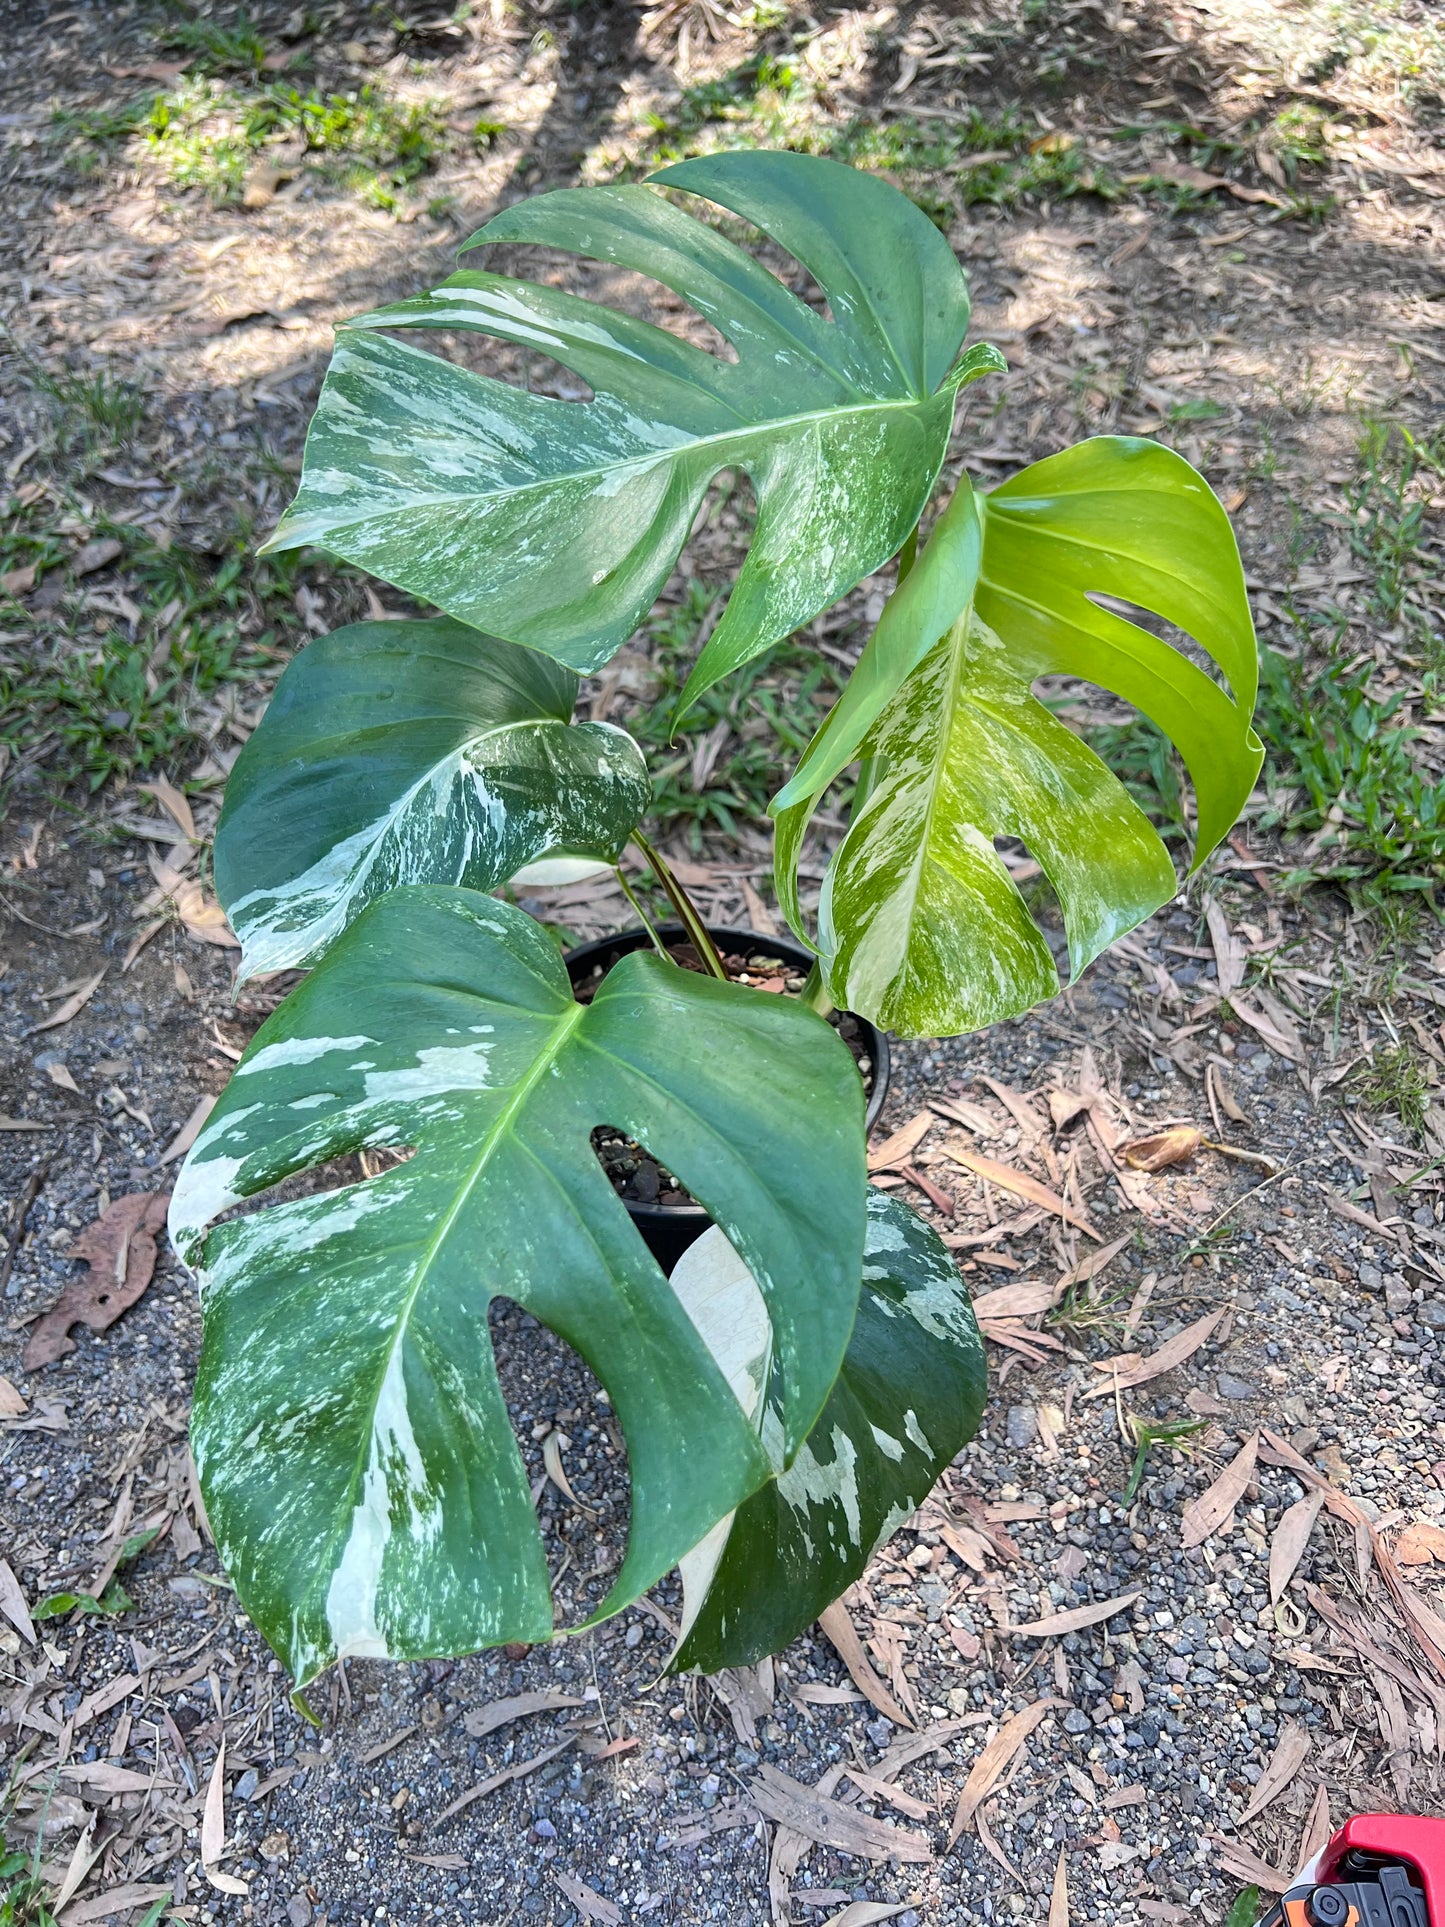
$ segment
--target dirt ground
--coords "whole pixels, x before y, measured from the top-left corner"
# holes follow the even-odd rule
[[[0,0],[0,463],[0,755],[0,1192],[8,1206],[0,1339],[0,1833],[37,1854],[59,1920],[328,1923],[989,1921],[1219,1922],[1242,1885],[1281,1885],[1328,1825],[1366,1807],[1441,1811],[1445,1642],[1445,949],[1424,822],[1445,823],[1437,458],[1444,395],[1445,49],[1430,7],[1018,0],[890,6],[512,4],[173,6]],[[657,159],[733,138],[815,146],[891,173],[942,223],[973,278],[976,334],[1002,346],[1011,369],[963,418],[955,453],[986,486],[1089,431],[1157,434],[1204,469],[1234,518],[1277,684],[1266,773],[1240,829],[1164,911],[1050,1006],[984,1036],[900,1047],[874,1164],[954,1245],[989,1333],[994,1388],[983,1432],[849,1596],[850,1660],[817,1628],[768,1666],[709,1682],[663,1675],[674,1594],[548,1648],[407,1667],[352,1661],[321,1686],[308,1725],[217,1569],[185,1451],[199,1323],[189,1282],[162,1239],[151,1283],[115,1321],[46,1365],[22,1363],[46,1313],[76,1280],[138,1285],[144,1244],[86,1232],[123,1198],[166,1192],[192,1122],[286,984],[233,991],[234,954],[207,888],[207,844],[227,773],[281,663],[310,635],[403,599],[317,557],[257,565],[250,550],[284,506],[337,319],[441,279],[460,240],[508,200],[560,183],[636,177]],[[660,790],[659,827],[702,906],[720,922],[768,926],[770,843],[738,810],[814,698],[799,663],[845,664],[888,585],[874,579],[794,644],[787,668],[681,741],[679,774],[718,806],[684,818]],[[560,1621],[579,1621],[618,1560],[627,1504],[617,1432],[578,1361],[515,1308],[497,1310],[493,1338],[553,1553]],[[734,566],[747,509],[720,494],[687,548],[662,619],[584,690],[588,712],[636,724]],[[1333,799],[1310,801],[1308,677],[1360,690]],[[580,938],[630,922],[622,896],[585,885],[526,903]],[[376,121],[245,120],[266,88],[374,104]],[[1118,1146],[1180,1124],[1209,1140],[1157,1174],[1131,1168]],[[1121,711],[1075,690],[1069,715],[1133,756]],[[1131,772],[1181,831],[1189,808],[1144,748]],[[569,284],[652,309],[656,294],[568,266]],[[560,392],[551,366],[486,350],[487,365]],[[545,1474],[552,1434],[574,1497]],[[30,1618],[65,1591],[93,1603]]]

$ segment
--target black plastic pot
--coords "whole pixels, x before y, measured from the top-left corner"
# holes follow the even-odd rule
[[[670,1274],[673,1265],[713,1221],[702,1206],[651,1206],[624,1200],[627,1210],[664,1273]],[[564,954],[574,988],[588,980],[599,967],[604,976],[621,957],[651,945],[649,935],[640,928],[579,945]],[[709,925],[709,933],[721,950],[776,957],[807,972],[814,961],[811,951],[791,937]],[[866,1126],[870,1130],[881,1113],[889,1082],[890,1054],[887,1035],[866,1020],[852,1016],[866,1043],[871,1065],[871,1085],[867,1085]],[[667,943],[687,941],[687,932],[679,923],[658,926],[660,937]]]

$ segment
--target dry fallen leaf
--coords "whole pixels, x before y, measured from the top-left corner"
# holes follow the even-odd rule
[[[202,1872],[208,1883],[219,1892],[241,1896],[249,1894],[249,1885],[235,1876],[222,1872],[218,1864],[225,1847],[224,1778],[226,1747],[223,1738],[219,1745],[205,1798],[201,1835]]]
[[[1230,930],[1224,911],[1216,900],[1209,898],[1205,904],[1205,918],[1215,956],[1219,997],[1227,1000],[1243,985],[1246,971],[1246,952],[1237,935]]]
[[[1126,1353],[1096,1363],[1094,1368],[1110,1375],[1107,1383],[1090,1389],[1083,1395],[1088,1399],[1111,1395],[1115,1388],[1131,1389],[1176,1369],[1204,1344],[1224,1314],[1222,1308],[1205,1315],[1150,1354]]]
[[[971,1170],[977,1175],[1059,1216],[1097,1241],[1101,1241],[1101,1234],[1090,1220],[1032,1177],[978,1153],[957,1148],[949,1153],[955,1162]]]
[[[768,1818],[810,1839],[839,1851],[876,1860],[894,1858],[901,1862],[920,1864],[931,1862],[934,1855],[924,1835],[868,1816],[790,1778],[765,1762],[749,1788],[755,1806]]]
[[[1287,1588],[1302,1558],[1324,1503],[1324,1492],[1314,1489],[1288,1508],[1282,1515],[1270,1541],[1269,1582],[1271,1604],[1277,1604]]]
[[[173,820],[185,838],[193,841],[196,837],[196,826],[189,801],[179,789],[163,777],[137,786],[141,792],[150,794]]]
[[[972,1822],[977,1811],[1030,1736],[1052,1709],[1068,1705],[1068,1701],[1047,1696],[1012,1716],[986,1745],[971,1769],[963,1788],[950,1831],[950,1848]]]
[[[1297,1880],[1324,1847],[1333,1832],[1328,1793],[1324,1782],[1318,1782],[1314,1797],[1297,1852]]]
[[[7,1561],[0,1559],[0,1612],[30,1645],[35,1645],[37,1637],[24,1593]]]
[[[1197,1547],[1228,1522],[1254,1474],[1259,1442],[1257,1433],[1251,1435],[1239,1452],[1204,1493],[1191,1500],[1184,1509],[1182,1520],[1182,1544],[1185,1549]]]
[[[83,1094],[67,1066],[59,1062],[52,1062],[46,1066],[47,1077],[58,1088],[79,1096]]]
[[[28,1408],[25,1400],[18,1390],[7,1378],[0,1376],[0,1418],[17,1417],[24,1416]]]
[[[1148,1172],[1156,1172],[1173,1165],[1187,1163],[1196,1153],[1204,1141],[1202,1132],[1191,1126],[1176,1126],[1117,1146],[1117,1154],[1132,1168]]]
[[[107,972],[104,965],[99,971],[76,987],[49,1017],[30,1027],[26,1035],[35,1035],[64,1025],[73,1019],[94,993]]]
[[[1066,1850],[1060,1847],[1053,1883],[1047,1922],[1047,1927],[1070,1927]]]
[[[439,1825],[470,1805],[506,1784],[526,1777],[575,1744],[577,1735],[568,1735],[564,1739],[526,1759],[502,1768],[466,1791],[435,1816],[433,1825]]]
[[[1071,1633],[1099,1623],[1132,1606],[1143,1594],[1137,1590],[1113,1599],[1088,1604],[1052,1614],[1026,1624],[1004,1628],[1009,1633],[1016,1636],[1043,1637]]]
[[[1270,1865],[1240,1843],[1221,1839],[1216,1835],[1210,1835],[1216,1847],[1216,1861],[1221,1870],[1235,1879],[1274,1893],[1284,1893],[1291,1883],[1291,1876]]]
[[[1406,1526],[1392,1548],[1396,1563],[1403,1566],[1423,1565],[1438,1561],[1445,1564],[1445,1529],[1429,1521],[1415,1520]]]
[[[164,1165],[183,1156],[192,1148],[205,1122],[217,1101],[215,1094],[206,1094],[198,1100],[189,1116],[159,1156],[158,1163]]]
[[[892,1919],[906,1910],[906,1903],[893,1904],[863,1901],[853,1901],[823,1922],[822,1927],[877,1927],[877,1923],[881,1923]]]
[[[621,1927],[624,1917],[620,1908],[614,1903],[600,1895],[579,1878],[565,1871],[554,1870],[552,1876],[555,1883],[568,1902],[587,1920],[599,1923],[599,1927]]]
[[[171,893],[176,911],[187,931],[199,940],[220,947],[240,949],[240,945],[230,928],[219,902],[207,896],[196,879],[182,878]]]
[[[867,1165],[869,1172],[887,1171],[909,1161],[913,1154],[936,1121],[931,1111],[925,1110],[918,1113],[905,1124],[868,1152]]]
[[[84,1323],[93,1333],[103,1332],[143,1294],[153,1275],[157,1256],[157,1239],[164,1226],[169,1193],[133,1193],[117,1199],[76,1238],[67,1255],[85,1262],[90,1268],[67,1286],[57,1304],[35,1324],[21,1361],[28,1372],[52,1363],[76,1348],[68,1335],[71,1324]]]
[[[71,561],[71,568],[76,575],[84,575],[96,572],[118,558],[122,552],[122,543],[116,537],[100,537],[87,542],[76,552]]]
[[[1309,1733],[1296,1722],[1287,1720],[1283,1723],[1277,1744],[1238,1823],[1242,1827],[1258,1815],[1289,1786],[1300,1770],[1311,1749],[1312,1743]]]
[[[493,1702],[474,1709],[465,1715],[463,1723],[466,1732],[472,1739],[478,1739],[514,1721],[543,1713],[577,1708],[585,1702],[574,1696],[551,1690],[540,1690]]]
[[[819,1617],[818,1625],[838,1653],[855,1683],[873,1705],[896,1725],[912,1729],[915,1723],[897,1703],[871,1664],[846,1606],[841,1600],[833,1602]]]

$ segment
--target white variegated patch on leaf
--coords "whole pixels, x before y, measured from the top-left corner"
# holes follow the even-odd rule
[[[309,965],[366,905],[401,883],[459,883],[487,892],[539,859],[589,870],[616,857],[651,800],[642,752],[625,732],[607,723],[572,723],[577,677],[545,657],[444,618],[354,624],[313,642],[289,665],[230,776],[215,845],[216,890],[242,945],[242,977]]]
[[[520,910],[469,890],[414,886],[393,891],[361,914],[257,1034],[188,1157],[171,1204],[172,1239],[201,1280],[204,1341],[193,1412],[193,1444],[215,1540],[246,1611],[301,1683],[345,1654],[425,1658],[551,1634],[548,1568],[488,1338],[488,1307],[498,1294],[523,1305],[579,1352],[608,1391],[625,1435],[633,1493],[627,1556],[599,1615],[620,1610],[771,1475],[767,1454],[694,1323],[649,1255],[591,1148],[590,1130],[606,1122],[639,1139],[701,1199],[746,1261],[767,1305],[786,1456],[801,1447],[833,1383],[853,1322],[865,1221],[863,1094],[851,1056],[832,1028],[800,1004],[684,971],[648,952],[623,958],[586,1007],[575,1002],[556,946]],[[337,1157],[387,1145],[415,1154],[377,1177],[225,1217],[237,1203]]]
[[[864,767],[852,821],[825,874],[815,940],[832,1000],[906,1035],[940,1036],[985,1027],[1056,993],[1060,980],[1050,947],[996,850],[995,838],[1021,839],[1058,898],[1067,931],[1071,976],[1176,891],[1173,861],[1149,822],[1102,761],[1033,696],[1038,677],[1065,672],[1122,694],[1165,730],[1183,754],[1197,797],[1196,865],[1227,830],[1248,796],[1263,755],[1249,721],[1255,694],[1256,645],[1229,519],[1201,477],[1171,450],[1129,438],[1099,438],[1036,465],[984,499],[962,484],[914,569],[891,600],[859,665],[859,687],[846,690],[775,803],[779,896],[795,928],[803,928],[796,878],[806,829],[827,786],[855,756]],[[1207,651],[1228,683],[1225,689],[1183,653],[1098,599],[1141,605],[1184,629]]]
[[[674,1664],[711,1672],[777,1652],[862,1574],[872,1551],[909,1517],[978,1426],[986,1393],[986,1359],[964,1281],[936,1233],[898,1200],[871,1188],[858,1314],[840,1374],[812,1433],[789,1467],[783,1465],[765,1305],[746,1265],[716,1226],[704,1234],[674,1268],[673,1284],[745,1408],[752,1412],[776,1475],[681,1561],[685,1617]]]
[[[320,545],[462,618],[588,671],[602,664],[638,626],[668,577],[714,477],[730,467],[748,475],[758,506],[755,536],[731,598],[684,691],[683,707],[725,674],[809,620],[897,551],[925,506],[948,443],[957,387],[1002,362],[986,347],[957,360],[970,312],[965,277],[946,240],[916,206],[886,182],[818,156],[738,150],[684,161],[642,184],[555,190],[505,208],[467,246],[520,243],[564,249],[647,277],[678,294],[732,345],[734,361],[712,355],[659,327],[549,286],[467,269],[424,296],[364,315],[341,331],[308,439],[299,492],[270,546]],[[489,379],[392,338],[402,329],[475,330],[550,357],[591,386],[591,401],[561,401]],[[740,247],[657,192],[659,186],[696,195],[751,222],[797,259],[824,291],[831,315],[825,319]]]

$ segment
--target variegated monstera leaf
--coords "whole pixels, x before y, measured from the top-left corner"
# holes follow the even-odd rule
[[[590,1146],[591,1128],[611,1123],[639,1139],[704,1202],[758,1282],[771,1321],[782,1455],[797,1454],[834,1384],[856,1311],[865,1222],[863,1095],[854,1061],[834,1030],[799,1003],[687,973],[652,953],[624,957],[586,1006],[574,1001],[561,958],[543,930],[513,907],[468,890],[416,886],[393,891],[359,916],[257,1034],[188,1158],[171,1204],[172,1239],[201,1279],[204,1338],[191,1433],[211,1525],[243,1606],[301,1684],[345,1654],[424,1658],[552,1633],[548,1567],[488,1337],[488,1306],[500,1294],[524,1306],[578,1351],[608,1391],[625,1435],[633,1494],[627,1555],[598,1617],[632,1601],[772,1475],[768,1455],[689,1313],[647,1252]],[[239,1202],[345,1154],[382,1146],[412,1148],[411,1158],[377,1176],[227,1217]]]
[[[242,976],[312,964],[353,917],[386,891],[405,883],[459,883],[487,892],[545,855],[614,860],[651,799],[642,752],[625,732],[607,723],[571,723],[577,676],[544,657],[447,619],[367,622],[315,640],[289,665],[228,781],[215,847],[216,890],[242,946]]]
[[[753,1414],[776,1475],[683,1560],[684,1620],[674,1664],[707,1672],[748,1663],[781,1649],[861,1576],[873,1551],[909,1517],[978,1426],[987,1390],[985,1355],[966,1286],[939,1236],[900,1201],[871,1188],[858,1315],[838,1379],[802,1451],[785,1467],[766,1307],[750,1272],[719,1228],[712,1228],[680,1259],[671,1280],[740,1399]]]
[[[646,276],[679,295],[733,347],[726,361],[663,329],[553,287],[466,270],[422,297],[361,316],[341,331],[309,435],[298,496],[268,546],[319,545],[464,619],[590,672],[635,630],[666,581],[711,482],[724,468],[744,471],[757,497],[757,532],[729,603],[691,677],[683,705],[732,669],[800,626],[888,558],[916,525],[947,447],[957,386],[1003,361],[988,347],[956,360],[970,314],[965,277],[943,236],[909,200],[885,182],[824,159],[780,152],[732,152],[687,161],[655,175],[653,184],[557,190],[508,207],[466,244],[527,243],[555,247]],[[474,330],[549,357],[590,385],[592,400],[559,400],[490,379],[392,338],[406,329]],[[694,194],[751,222],[797,259],[826,295],[831,318],[822,317],[740,247],[676,207],[658,188]]]
[[[1031,693],[1035,678],[1060,672],[1110,689],[1150,717],[1179,749],[1195,787],[1197,864],[1227,831],[1251,791],[1263,750],[1251,726],[1258,658],[1238,554],[1226,514],[1202,478],[1179,456],[1151,441],[1105,437],[1086,442],[1031,467],[985,498],[962,483],[916,565],[888,605],[849,685],[775,802],[779,890],[795,929],[803,930],[796,871],[806,828],[827,785],[856,757],[863,771],[852,821],[824,876],[816,942],[831,999],[905,1035],[940,1036],[984,1027],[1057,993],[1059,977],[1050,947],[994,846],[997,837],[1019,838],[1044,872],[1063,910],[1072,976],[1175,893],[1173,862],[1148,820],[1101,761]],[[1109,603],[1141,607],[1186,632],[1216,667],[1216,677]]]

